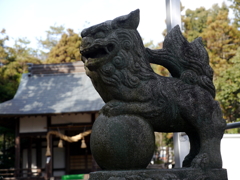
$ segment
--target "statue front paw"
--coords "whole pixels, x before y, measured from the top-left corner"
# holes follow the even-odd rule
[[[204,154],[200,154],[195,157],[192,162],[191,165],[192,168],[196,168],[207,169],[209,165],[209,158],[207,153],[202,153]]]
[[[100,113],[101,113],[106,116],[108,117],[113,116],[121,115],[122,113],[121,104],[119,101],[111,101],[107,103],[106,103],[100,111]]]

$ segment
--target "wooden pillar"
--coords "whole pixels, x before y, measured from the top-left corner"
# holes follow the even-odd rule
[[[32,164],[32,137],[29,137],[28,139],[29,141],[28,148],[27,152],[28,150],[27,156],[28,160],[27,164],[28,162],[28,168],[27,173],[28,171],[28,177],[31,177],[32,175],[32,168],[31,170],[32,166],[31,168]]]
[[[92,113],[91,116],[91,122],[94,123],[96,118],[96,113]]]
[[[91,153],[92,159],[92,166],[91,171],[94,171],[92,172],[97,171],[97,164],[93,156],[92,155]],[[96,113],[92,113],[91,116],[91,120],[92,124],[95,122],[96,118]]]
[[[51,152],[51,157],[47,157],[46,159],[45,174],[45,179],[50,179],[52,177],[53,173],[52,170],[53,172],[53,156],[54,156],[53,152],[53,148],[52,135],[50,135],[49,138],[50,138],[49,141]],[[51,116],[49,116],[47,118],[47,122],[48,130],[49,132],[49,128],[51,124]]]
[[[88,168],[88,151],[86,147],[85,149],[85,169],[87,172]]]
[[[52,176],[52,172],[53,158],[53,152],[52,147],[53,149],[52,143],[53,145],[52,140],[52,135],[50,135],[49,138],[50,138],[49,141],[51,151],[51,155],[50,157],[46,157],[45,173],[45,179],[47,179],[47,180],[51,178]]]
[[[66,142],[65,145],[66,145],[65,148],[65,174],[69,174],[70,170],[70,152],[69,148],[70,148],[69,142]]]
[[[2,149],[3,153],[3,157],[5,157],[6,153],[5,150],[6,152],[6,131],[3,135],[3,145]]]
[[[42,139],[41,135],[40,138],[37,138],[36,145],[36,160],[37,168],[40,169],[42,168],[42,141],[41,137]],[[41,171],[37,171],[39,172],[38,175],[41,176]]]
[[[16,168],[15,173],[15,175],[14,175],[16,178],[19,177],[20,169],[20,143],[19,128],[19,117],[15,122],[15,170]]]

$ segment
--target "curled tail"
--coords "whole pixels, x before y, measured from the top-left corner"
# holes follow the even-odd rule
[[[213,84],[213,71],[209,64],[209,59],[208,54],[202,43],[201,38],[196,38],[193,42],[189,43],[184,37],[181,32],[179,26],[175,26],[167,35],[163,43],[163,49],[153,50],[146,48],[147,59],[148,59],[150,63],[158,64],[163,66],[167,68],[173,77],[179,78],[183,81],[188,84],[198,85],[203,88],[207,90],[215,98],[215,88]]]

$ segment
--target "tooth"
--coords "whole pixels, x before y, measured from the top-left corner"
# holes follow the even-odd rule
[[[105,47],[105,51],[109,54],[110,53],[107,48],[108,47]]]
[[[87,61],[86,57],[82,56],[81,55],[81,60],[85,63]]]

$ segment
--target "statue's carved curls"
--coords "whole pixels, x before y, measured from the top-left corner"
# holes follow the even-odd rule
[[[159,50],[153,50],[145,48],[143,44],[142,39],[137,30],[139,22],[139,10],[135,10],[129,14],[88,28],[82,31],[82,44],[80,49],[87,74],[91,79],[94,86],[106,104],[101,111],[105,116],[116,116],[125,114],[139,116],[149,122],[155,131],[162,132],[186,132],[189,137],[191,145],[190,153],[186,157],[183,163],[184,167],[190,167],[206,169],[209,168],[221,168],[222,164],[220,152],[220,143],[226,124],[221,112],[218,102],[214,100],[215,92],[215,88],[212,81],[213,71],[209,64],[208,54],[203,45],[200,38],[190,43],[183,37],[179,27],[173,28],[166,37],[163,44],[163,49]],[[172,77],[163,77],[153,72],[150,63],[160,64],[166,67],[171,73]]]

